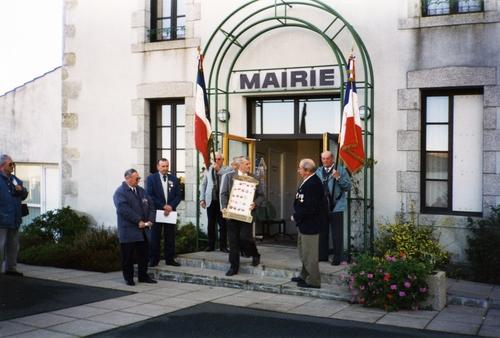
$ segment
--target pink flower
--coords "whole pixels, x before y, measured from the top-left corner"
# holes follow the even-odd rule
[[[342,261],[341,264],[343,266],[347,266],[348,264],[348,262],[346,261]]]
[[[364,290],[365,288],[364,284],[363,286],[362,284],[360,287],[360,290]]]
[[[406,295],[407,294],[403,291],[400,291],[399,294],[400,297],[405,297]]]
[[[367,278],[372,279],[373,278],[373,274],[369,273],[367,274]]]
[[[404,285],[406,288],[410,288],[411,287],[411,283],[407,281],[407,282],[404,283]]]
[[[365,273],[366,272],[362,271],[360,272],[360,276],[363,276]]]
[[[423,287],[424,288],[420,288],[419,290],[422,294],[423,293],[427,292],[427,288]]]
[[[391,284],[390,287],[391,290],[397,290],[397,285],[395,284]]]

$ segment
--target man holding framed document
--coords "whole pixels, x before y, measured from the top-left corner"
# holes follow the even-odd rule
[[[227,219],[227,223],[230,251],[229,255],[230,269],[227,271],[226,276],[232,276],[238,273],[240,260],[240,250],[242,249],[252,257],[252,265],[257,267],[260,263],[260,256],[255,243],[252,237],[252,222],[253,218],[252,213],[256,206],[263,201],[264,195],[262,188],[257,179],[250,174],[250,163],[249,159],[245,157],[237,158],[238,169],[225,175],[220,191],[221,208],[223,217]]]

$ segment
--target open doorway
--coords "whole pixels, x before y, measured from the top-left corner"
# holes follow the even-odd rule
[[[322,139],[301,139],[295,140],[285,139],[267,139],[256,142],[256,174],[260,176],[260,180],[264,187],[266,198],[267,207],[273,210],[267,214],[272,214],[275,221],[284,220],[284,225],[277,222],[272,222],[268,225],[258,224],[256,232],[262,235],[263,241],[270,241],[274,243],[295,245],[297,232],[295,225],[291,220],[295,195],[300,179],[297,173],[297,167],[300,160],[304,158],[312,158],[318,166],[323,144]]]

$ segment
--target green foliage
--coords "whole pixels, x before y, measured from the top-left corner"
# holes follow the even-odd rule
[[[380,234],[375,243],[375,247],[376,255],[380,257],[389,256],[403,257],[421,262],[432,267],[432,269],[443,269],[449,261],[449,253],[442,249],[434,233],[434,228],[427,226],[416,226],[413,222],[405,223],[398,223],[382,225]]]
[[[409,259],[404,256],[400,257],[390,256],[382,257],[374,257],[368,254],[359,254],[349,268],[350,276],[347,281],[348,286],[359,303],[369,307],[380,307],[387,311],[396,311],[402,309],[419,309],[421,303],[428,297],[428,286],[425,280],[430,271],[430,267],[423,263],[413,259]]]
[[[71,242],[80,234],[84,232],[89,228],[88,219],[84,216],[80,216],[69,207],[63,207],[65,208],[49,211],[37,217],[28,225],[22,229],[25,239],[31,241],[23,243],[25,245],[40,243],[45,243],[49,242],[54,243],[60,243]]]
[[[468,243],[468,248],[466,252],[471,265],[472,272],[475,280],[480,281],[500,284],[500,211],[500,207],[492,207],[490,216],[484,219],[478,221],[476,226],[473,221],[469,218],[469,224],[471,235],[467,237]]]
[[[176,253],[179,254],[183,253],[196,252],[196,227],[193,223],[189,223],[184,225],[177,229],[176,236]],[[207,238],[203,232],[199,231],[198,235],[200,239]]]
[[[69,206],[65,208],[48,212],[34,219],[32,223],[22,229],[20,236],[21,249],[19,255],[19,261],[28,264],[52,266],[105,272],[120,270],[120,249],[116,232],[102,227],[90,227],[87,218],[76,214]]]

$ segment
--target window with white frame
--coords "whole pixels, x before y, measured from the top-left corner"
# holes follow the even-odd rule
[[[423,16],[434,16],[443,15],[458,14],[476,12],[482,12],[484,9],[484,0],[422,0],[422,12]]]
[[[27,203],[30,215],[23,217],[23,225],[29,224],[36,217],[50,210],[60,208],[60,187],[59,170],[57,165],[21,163],[17,162],[16,165],[15,175],[21,179],[29,194],[27,198],[23,203]]]
[[[481,88],[468,90],[422,91],[422,97],[423,116],[422,121],[422,159],[421,182],[421,209],[424,213],[481,215],[482,211],[482,168],[483,158],[482,154],[483,130],[483,97]]]

